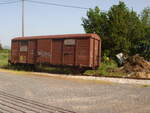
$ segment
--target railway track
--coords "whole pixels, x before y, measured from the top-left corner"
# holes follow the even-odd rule
[[[41,103],[40,103],[36,101],[30,100],[20,97],[10,94],[7,93],[3,91],[0,91],[0,113],[77,113],[73,111],[72,111],[57,107],[48,105]]]

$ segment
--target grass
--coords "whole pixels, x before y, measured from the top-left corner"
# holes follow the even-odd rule
[[[56,75],[44,73],[40,73],[30,72],[23,71],[13,70],[1,69],[0,67],[0,71],[3,72],[11,73],[11,75],[16,75],[21,76],[19,75],[23,76],[21,75],[30,76],[34,76],[38,77],[36,76],[43,77],[47,77],[45,78],[50,77],[51,77],[55,79],[60,79],[65,80],[69,81],[67,80],[79,83],[85,83],[86,85],[86,83],[90,84],[88,83],[95,84],[101,84],[108,85],[117,84],[109,81],[99,80],[91,80],[83,78],[77,77],[73,78],[75,77],[63,75],[60,76],[56,74]]]
[[[112,71],[118,67],[116,62],[112,60],[109,61],[106,61],[101,63],[100,67],[96,70],[87,70],[83,73],[84,75],[93,76],[93,75],[100,76],[121,76],[124,74],[117,72]],[[45,72],[57,74],[83,74],[77,69],[75,69],[67,67],[57,67],[41,66],[37,66],[36,69],[36,71],[41,72]],[[4,49],[5,50],[0,50],[0,68],[10,69],[12,70],[27,71],[33,71],[30,69],[28,69],[23,66],[24,67],[18,66],[8,66],[8,60],[10,52],[10,50]]]
[[[117,63],[113,60],[109,60],[111,61],[103,62],[101,63],[100,67],[96,70],[88,70],[83,73],[86,75],[93,76],[97,75],[95,76],[115,76],[119,77],[124,76],[124,74],[120,72],[115,72],[114,70],[118,68],[118,67]]]
[[[52,67],[46,66],[42,66],[38,65],[40,66],[36,66],[36,71],[45,72],[57,74],[80,74],[80,72],[75,69],[76,68],[66,67]]]
[[[26,71],[33,71],[32,69],[27,67],[22,66],[18,65],[20,66],[9,66],[8,63],[9,56],[10,52],[10,50],[4,49],[2,50],[0,50],[0,68],[8,69],[11,70]],[[42,66],[38,65],[37,67],[36,65],[36,71],[41,72],[45,72],[59,74],[78,74],[80,73],[72,68],[67,67],[63,67],[59,68],[61,67],[56,67]]]
[[[8,61],[10,50],[6,49],[2,49],[4,50],[0,50],[0,67],[4,67],[8,65]]]
[[[142,87],[150,87],[150,85],[142,85]]]

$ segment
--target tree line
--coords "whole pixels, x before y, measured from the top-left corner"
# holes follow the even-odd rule
[[[82,26],[83,26],[86,33],[95,33],[99,35],[101,37],[102,41],[102,56],[115,57],[115,55],[121,52],[125,54],[132,55],[137,54],[137,53],[144,57],[144,58],[149,60],[150,58],[150,7],[145,7],[141,13],[142,14],[137,14],[137,12],[132,9],[128,8],[125,3],[120,1],[118,5],[113,5],[107,12],[103,11],[101,11],[99,7],[95,7],[94,9],[89,9],[87,12],[87,18],[83,17],[82,20]]]

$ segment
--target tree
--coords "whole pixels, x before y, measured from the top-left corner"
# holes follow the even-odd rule
[[[82,18],[83,23],[82,26],[83,26],[85,31],[87,32],[85,33],[95,33],[99,35],[102,39],[103,43],[102,44],[102,50],[105,51],[108,49],[110,44],[109,44],[110,42],[108,37],[107,36],[108,30],[107,26],[108,28],[107,18],[108,20],[107,14],[105,12],[101,12],[99,8],[97,7],[94,8],[96,9],[89,9],[89,11],[87,13],[87,18]]]
[[[135,53],[140,42],[145,39],[145,25],[143,24],[145,22],[147,25],[149,22],[149,20],[147,15],[149,15],[147,9],[143,14],[143,18],[144,19],[140,19],[140,17],[135,11],[131,10],[129,10],[125,3],[120,1],[118,5],[114,5],[107,11],[109,12],[101,12],[99,8],[97,6],[95,9],[91,9],[87,11],[87,18],[82,18],[83,23],[82,25],[84,28],[86,33],[97,33],[102,39],[102,50],[104,55],[104,52],[107,56],[114,57],[116,54],[121,52],[133,55]],[[148,37],[150,36],[148,35],[147,35]]]
[[[141,20],[143,25],[144,25],[145,39],[149,41],[150,39],[150,7],[147,7],[146,9],[145,7],[141,14]]]
[[[147,7],[146,9],[145,7],[141,14],[141,20],[145,27],[146,26],[150,26],[150,7]]]
[[[118,53],[122,52],[124,53],[128,53],[129,51],[129,50],[131,43],[129,40],[128,35],[128,25],[129,11],[125,4],[123,3],[125,2],[119,2],[119,4],[117,5],[113,5],[109,11],[108,12],[108,32],[109,30],[108,34],[110,38],[111,42],[111,49],[110,47],[111,52],[110,52],[113,56]]]
[[[141,20],[144,30],[144,38],[141,40],[139,42],[135,47],[135,52],[140,54],[142,56],[148,60],[150,59],[150,7],[146,7],[148,8],[144,8],[141,14]]]
[[[144,40],[145,33],[144,28],[144,26],[136,12],[133,11],[133,9],[130,13],[128,21],[128,33],[129,41],[131,42],[130,53],[132,55],[137,54],[135,53],[139,53],[135,50],[135,47],[137,47],[141,41],[142,40]]]

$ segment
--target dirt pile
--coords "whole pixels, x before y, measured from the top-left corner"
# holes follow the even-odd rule
[[[128,58],[125,63],[122,69],[122,71],[129,74],[129,76],[141,78],[150,78],[150,62],[149,62],[143,59],[145,58],[141,57],[137,54],[138,55],[135,55],[131,57]]]
[[[138,56],[140,55],[135,55],[133,56],[128,58],[125,63],[124,66],[124,68],[123,68],[125,72],[129,73],[134,72],[150,72],[150,62],[149,62],[145,60],[143,59],[145,58]]]

